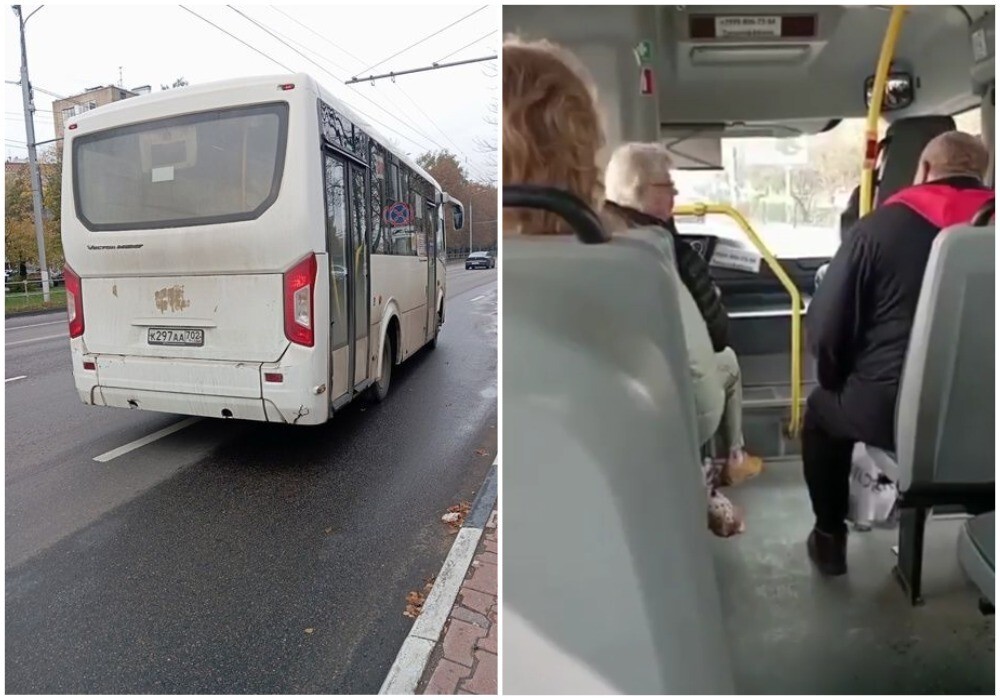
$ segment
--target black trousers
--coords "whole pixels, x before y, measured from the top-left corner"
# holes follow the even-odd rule
[[[893,423],[894,403],[889,397],[881,395],[862,397],[853,392],[846,395],[817,387],[809,396],[802,431],[802,454],[805,478],[815,518],[815,528],[829,534],[845,532],[849,501],[849,484],[854,443],[861,442],[890,451],[894,449]]]

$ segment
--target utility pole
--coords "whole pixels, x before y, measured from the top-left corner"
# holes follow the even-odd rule
[[[473,253],[472,252],[473,238],[473,227],[474,223],[473,212],[473,201],[474,197],[471,197],[469,204],[469,254]]]
[[[26,133],[26,141],[32,187],[34,219],[44,302],[50,302],[49,275],[45,252],[41,181],[37,158],[33,118],[34,110],[33,97],[28,75],[25,33],[24,31],[25,21],[22,16],[21,5],[14,5],[13,10],[18,19],[20,32],[21,60],[21,83]]]

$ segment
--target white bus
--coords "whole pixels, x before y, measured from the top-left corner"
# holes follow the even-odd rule
[[[297,74],[194,86],[123,101],[71,118],[65,130],[62,229],[73,370],[77,389],[84,404],[305,425],[324,423],[335,411],[368,389],[380,401],[388,391],[392,368],[426,345],[434,346],[445,314],[445,214],[461,229],[464,210],[433,179],[307,75]]]

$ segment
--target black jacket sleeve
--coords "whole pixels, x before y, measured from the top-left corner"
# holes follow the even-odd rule
[[[820,385],[827,390],[836,391],[841,389],[852,369],[860,337],[861,305],[871,263],[870,240],[863,233],[863,224],[855,224],[846,243],[839,248],[810,304],[806,320],[807,337],[810,348],[817,361],[817,372]]]
[[[707,262],[694,248],[675,234],[674,239],[678,270],[685,285],[691,293],[706,323],[715,352],[720,352],[728,346],[728,315],[721,299],[721,294],[713,279]]]

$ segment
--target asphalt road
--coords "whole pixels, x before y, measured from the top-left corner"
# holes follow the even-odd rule
[[[82,406],[73,390],[64,313],[11,318],[6,321],[6,693],[375,693],[413,621],[402,615],[406,593],[437,573],[453,538],[439,517],[451,504],[474,496],[496,452],[497,271],[451,270],[446,321],[437,350],[420,352],[394,374],[390,398],[380,406],[357,402],[323,427],[307,428],[205,419],[105,463],[93,458],[181,421],[178,416]]]

